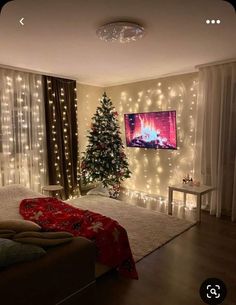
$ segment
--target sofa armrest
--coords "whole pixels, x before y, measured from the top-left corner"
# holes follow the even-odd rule
[[[0,289],[1,303],[11,305],[16,303],[19,305],[32,304],[36,305],[38,304],[51,305],[56,304],[65,298],[93,282],[95,278],[95,246],[93,242],[81,237],[76,237],[70,242],[59,246],[53,247],[47,250],[47,254],[37,260],[16,264],[6,268],[0,271]]]

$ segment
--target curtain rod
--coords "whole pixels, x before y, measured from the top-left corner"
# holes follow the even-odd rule
[[[224,64],[236,62],[236,58],[232,59],[230,59],[218,61],[208,63],[197,65],[194,67],[197,69],[205,67],[207,67],[211,66]]]
[[[42,75],[55,77],[67,79],[76,81],[77,83],[77,79],[66,76],[57,75],[52,73],[47,73],[40,71],[33,70],[24,68],[17,67],[8,65],[0,64],[0,68],[15,70],[19,71],[24,72],[32,73]]]

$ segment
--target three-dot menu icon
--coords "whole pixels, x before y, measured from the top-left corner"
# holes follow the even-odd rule
[[[214,20],[216,19],[210,19],[212,20],[208,19],[206,20],[206,24],[220,24],[221,22],[221,20],[220,19]]]

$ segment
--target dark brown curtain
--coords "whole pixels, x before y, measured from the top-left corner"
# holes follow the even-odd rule
[[[79,194],[79,165],[78,148],[77,125],[77,102],[76,81],[48,76],[44,76],[45,107],[46,117],[47,143],[49,180],[49,184],[58,184],[64,187],[63,198],[66,199]]]

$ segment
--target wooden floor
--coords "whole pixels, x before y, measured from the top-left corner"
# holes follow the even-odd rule
[[[232,223],[227,219],[218,219],[210,215],[206,212],[203,212],[201,224],[195,226],[159,249],[155,251],[137,263],[137,268],[139,275],[139,280],[131,280],[120,277],[115,271],[106,275],[99,279],[89,294],[85,295],[83,301],[77,298],[65,304],[68,305],[88,305],[86,304],[97,305],[196,305],[204,304],[201,300],[199,294],[199,289],[201,284],[206,278],[215,277],[223,280],[227,286],[228,294],[223,304],[226,305],[236,305],[236,223]]]

